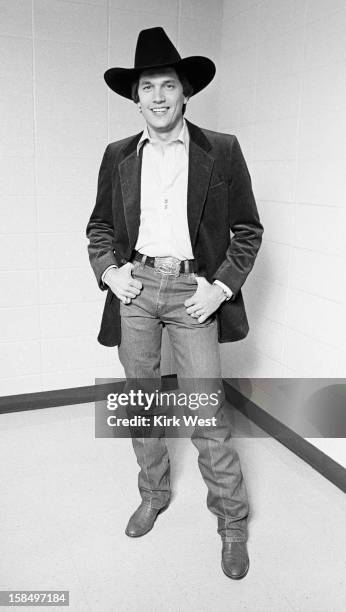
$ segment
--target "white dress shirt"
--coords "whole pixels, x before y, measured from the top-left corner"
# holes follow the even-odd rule
[[[193,254],[188,227],[187,210],[188,164],[189,138],[188,130],[184,120],[182,128],[177,138],[166,143],[151,138],[146,126],[137,147],[137,155],[143,146],[141,181],[141,211],[139,233],[135,248],[138,252],[151,256],[171,256],[180,260],[193,259]]]
[[[170,256],[181,260],[194,259],[188,226],[187,209],[188,167],[189,157],[189,131],[183,118],[183,126],[177,138],[166,143],[156,140],[150,137],[147,125],[137,145],[137,156],[143,146],[142,159],[141,182],[141,210],[139,231],[135,249],[141,253],[150,256]],[[233,295],[231,290],[221,281],[215,281],[224,291],[228,300]],[[102,281],[110,268],[115,266],[108,266],[102,275]]]

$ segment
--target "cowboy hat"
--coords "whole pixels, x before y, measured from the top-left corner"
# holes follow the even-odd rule
[[[104,78],[108,86],[114,91],[120,95],[132,100],[132,85],[138,79],[141,72],[145,70],[156,68],[171,67],[185,74],[193,89],[192,95],[196,94],[208,85],[212,80],[216,72],[215,64],[208,58],[201,56],[193,56],[182,59],[176,48],[170,40],[162,27],[156,27],[148,29],[142,30],[138,37],[135,55],[134,67],[129,69],[117,67],[108,69],[104,74]]]

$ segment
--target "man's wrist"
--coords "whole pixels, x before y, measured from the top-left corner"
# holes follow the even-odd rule
[[[101,279],[104,284],[107,284],[107,280],[106,279],[108,272],[112,269],[118,269],[116,265],[111,265],[106,268],[102,274]]]
[[[227,300],[226,295],[222,288],[216,284],[213,284],[214,290],[216,291],[220,301],[220,304]]]
[[[224,296],[224,300],[222,301],[226,301],[230,300],[233,294],[233,293],[229,287],[227,286],[222,282],[218,280],[213,281],[213,285],[219,287],[221,290]]]

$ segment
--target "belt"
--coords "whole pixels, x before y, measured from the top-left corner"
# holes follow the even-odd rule
[[[130,261],[138,261],[145,265],[152,267],[165,274],[170,274],[177,276],[182,273],[188,274],[196,271],[196,259],[188,260],[180,260],[174,257],[156,257],[148,256],[137,251],[134,251]]]

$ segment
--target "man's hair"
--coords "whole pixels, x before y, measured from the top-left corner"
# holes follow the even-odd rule
[[[190,97],[193,93],[193,88],[191,84],[185,74],[185,73],[175,68],[174,69],[177,74],[179,80],[183,88],[183,93],[185,97]],[[131,95],[132,99],[135,103],[139,102],[138,90],[140,75],[133,83],[131,90]],[[186,108],[186,104],[183,104],[182,109],[182,114],[184,115]]]

